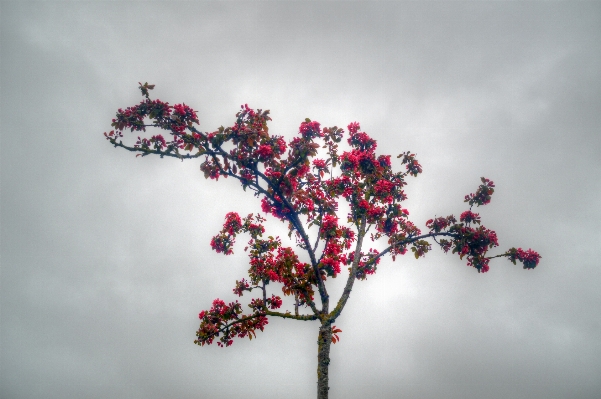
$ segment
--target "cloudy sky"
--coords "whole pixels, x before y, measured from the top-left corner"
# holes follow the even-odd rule
[[[544,256],[538,268],[528,272],[504,260],[491,263],[491,272],[480,275],[453,256],[435,252],[418,261],[409,257],[383,262],[376,275],[356,285],[346,309],[336,323],[343,331],[340,342],[331,348],[330,398],[598,398],[601,391],[601,236],[598,225],[601,220],[601,7],[599,2],[300,3],[56,2],[2,2],[0,8],[1,225],[0,392],[1,398],[309,398],[315,396],[317,323],[275,320],[254,341],[237,341],[228,349],[194,346],[198,312],[218,297],[230,301],[235,280],[245,276],[247,265],[243,250],[227,258],[210,251],[209,238],[220,229],[224,214],[235,209],[242,214],[257,211],[257,201],[231,181],[207,181],[199,170],[199,162],[135,156],[111,146],[103,139],[117,108],[140,102],[139,81],[157,84],[152,96],[173,104],[184,102],[198,110],[203,132],[232,124],[240,104],[272,110],[272,132],[292,137],[306,116],[330,127],[356,121],[379,142],[380,153],[416,152],[425,172],[409,183],[407,204],[413,221],[422,228],[429,217],[466,211],[463,196],[476,188],[482,175],[495,181],[497,188],[491,204],[479,210],[486,226],[497,231],[502,251],[512,246],[536,249]]]

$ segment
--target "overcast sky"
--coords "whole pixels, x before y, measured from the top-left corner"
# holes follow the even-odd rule
[[[306,116],[330,127],[356,121],[379,142],[379,153],[416,152],[425,172],[409,182],[407,208],[420,228],[430,216],[464,212],[463,196],[474,191],[483,175],[498,186],[491,204],[479,210],[486,226],[497,231],[502,251],[513,246],[536,249],[544,256],[538,268],[528,272],[500,258],[481,275],[455,257],[435,251],[419,262],[409,256],[381,263],[376,275],[356,284],[346,309],[336,323],[343,331],[339,343],[331,347],[330,398],[598,398],[601,393],[601,232],[601,2],[342,3],[2,2],[0,11],[1,169],[1,342],[0,398],[306,398],[315,397],[318,323],[273,319],[255,341],[237,340],[231,348],[194,346],[199,313],[218,297],[231,302],[235,280],[246,276],[247,259],[240,247],[230,258],[211,252],[209,244],[228,211],[258,212],[258,201],[231,181],[205,181],[197,160],[142,158],[111,146],[103,138],[117,109],[140,102],[139,81],[157,84],[151,95],[172,104],[184,102],[197,110],[203,132],[232,124],[241,103],[272,111],[271,133],[292,137]]]

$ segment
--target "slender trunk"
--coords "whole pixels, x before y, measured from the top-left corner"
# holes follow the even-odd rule
[[[329,387],[328,384],[328,369],[330,360],[329,356],[332,336],[331,322],[328,322],[320,326],[318,338],[318,358],[317,375],[318,379],[317,386],[317,399],[327,399]]]

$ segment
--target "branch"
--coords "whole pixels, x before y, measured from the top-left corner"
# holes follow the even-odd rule
[[[297,226],[297,230],[301,235],[301,237],[305,243],[308,252],[311,260],[314,273],[315,273],[318,289],[322,303],[322,312],[327,313],[329,305],[329,297],[324,283],[319,272],[318,263],[316,259],[315,254],[312,249],[310,243],[309,239],[301,223],[297,213],[293,211],[292,215],[294,216],[296,224],[300,225],[300,230]]]
[[[313,248],[313,252],[315,252],[320,241],[320,237],[319,232],[318,232],[315,243]],[[317,205],[319,206],[319,214],[318,218],[322,217],[323,215],[323,209],[321,205]],[[327,241],[326,244],[327,246]],[[323,258],[323,255],[322,256]]]
[[[185,159],[193,159],[208,154],[199,151],[198,153],[193,155],[189,154],[182,155],[177,152],[173,153],[171,152],[172,148],[167,151],[163,151],[150,149],[146,149],[138,147],[130,147],[123,144],[122,141],[117,142],[116,138],[112,138],[108,140],[116,147],[121,147],[129,151],[134,152],[141,152],[143,156],[154,154],[158,155],[162,157],[167,156],[177,158],[182,160]]]
[[[374,263],[378,259],[386,254],[391,251],[393,247],[403,245],[409,244],[419,240],[432,237],[443,236],[448,236],[456,238],[460,236],[457,234],[445,232],[439,232],[437,233],[431,233],[415,237],[410,238],[400,241],[396,242],[388,247],[377,255],[372,258],[367,262],[365,266],[368,266]]]
[[[263,311],[265,315],[270,316],[300,320],[304,321],[317,320],[319,316],[315,315],[299,315],[288,313],[284,313],[271,311],[266,309],[263,310]]]
[[[363,216],[359,224],[357,242],[353,261],[343,293],[333,311],[328,315],[328,319],[333,322],[341,313],[349,297],[356,279],[356,275],[361,256],[362,241],[366,233],[366,215]]]
[[[288,313],[283,313],[271,311],[265,308],[261,311],[263,312],[253,314],[233,321],[220,327],[218,330],[208,335],[201,341],[197,339],[196,343],[201,343],[211,338],[216,336],[221,333],[227,333],[231,327],[249,320],[259,317],[270,316],[293,319],[298,320],[305,321],[309,321],[318,319],[317,315],[295,315]]]
[[[490,259],[502,257],[508,257],[509,255],[506,251],[505,253],[493,256],[487,257],[484,259]]]

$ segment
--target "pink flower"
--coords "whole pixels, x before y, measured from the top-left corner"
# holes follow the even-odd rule
[[[477,206],[489,204],[491,200],[491,196],[494,192],[494,182],[483,177],[482,176],[481,180],[483,184],[480,185],[475,193],[471,193],[465,196],[464,202],[468,202],[470,206],[473,206],[475,203]]]
[[[389,181],[385,180],[379,180],[374,186],[375,193],[379,195],[383,195],[388,194],[391,192],[394,187],[394,184]]]
[[[272,281],[279,281],[280,277],[272,270],[268,270],[267,273],[268,278]]]
[[[326,169],[327,167],[326,161],[320,159],[316,159],[314,160],[313,161],[313,165],[318,168],[321,169]]]
[[[257,153],[259,157],[260,158],[264,160],[269,158],[273,155],[273,150],[271,146],[265,144],[258,147]]]
[[[272,309],[277,309],[281,307],[282,303],[282,299],[278,296],[272,295],[272,297],[271,298],[267,300],[270,306],[268,306]]]
[[[233,235],[237,233],[238,231],[242,226],[242,222],[240,216],[235,212],[231,212],[226,215],[226,220],[224,224],[224,230],[228,232],[228,234]]]
[[[332,258],[323,258],[321,262],[328,273],[329,274],[335,276],[340,273],[341,270],[340,265],[340,261],[336,259]]]
[[[272,207],[269,201],[266,197],[263,197],[261,201],[261,207],[263,212],[267,213],[271,213],[271,209]]]
[[[540,261],[541,257],[538,253],[530,249],[526,250],[526,251],[521,248],[516,249],[512,247],[509,251],[509,257],[511,261],[515,264],[515,259],[520,260],[523,264],[523,269],[532,269],[536,267]]]
[[[287,145],[286,144],[285,140],[281,137],[280,136],[277,140],[277,144],[276,145],[278,150],[280,154],[283,154],[286,150]]]
[[[299,133],[301,133],[303,137],[309,139],[315,137],[322,137],[323,135],[320,128],[320,123],[315,121],[306,121],[302,122],[299,128]]]
[[[479,223],[480,219],[479,214],[471,212],[470,210],[463,212],[460,216],[460,221],[467,223],[476,222],[474,223]]]
[[[232,248],[231,250],[232,241],[230,237],[224,237],[222,234],[217,236],[213,237],[210,244],[213,250],[219,253],[223,252],[225,255],[229,255],[233,253]]]
[[[358,122],[351,122],[347,127],[349,131],[350,134],[356,134],[360,128],[360,126]]]
[[[337,226],[337,217],[332,215],[327,215],[323,217],[321,228],[322,226],[322,230],[328,230],[335,229]]]
[[[389,155],[381,155],[378,157],[378,161],[382,167],[391,167],[391,156]]]

